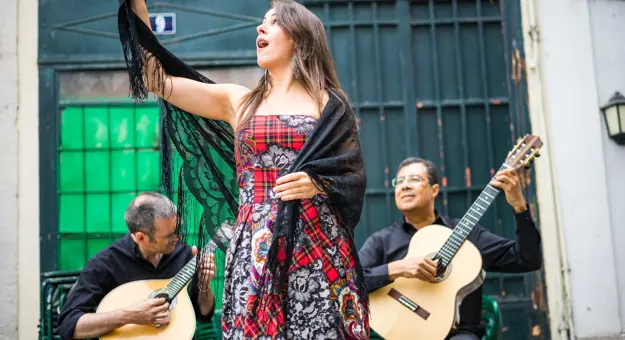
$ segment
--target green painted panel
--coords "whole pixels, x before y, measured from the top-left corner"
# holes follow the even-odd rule
[[[121,151],[111,151],[111,168],[112,172],[111,174],[112,182],[111,189],[115,191],[133,191],[136,189],[137,175],[135,159],[135,150],[123,150]]]
[[[135,112],[136,119],[135,121],[136,145],[137,147],[146,148],[153,147],[158,144],[159,132],[160,125],[159,122],[159,111],[149,108],[138,107]]]
[[[84,151],[85,167],[85,172],[84,177],[86,178],[85,189],[87,191],[109,191],[111,188],[111,153],[107,151]]]
[[[84,147],[84,139],[83,135],[84,131],[83,126],[83,112],[81,107],[67,107],[61,113],[61,142],[60,147],[63,149],[80,149]]]
[[[112,215],[111,231],[114,233],[126,233],[128,229],[124,221],[123,217],[126,210],[131,201],[137,196],[133,193],[115,193],[111,195],[111,202],[112,208],[111,217]],[[156,186],[152,188],[156,188]]]
[[[86,231],[89,233],[108,233],[111,228],[111,211],[110,207],[111,203],[109,194],[85,194],[86,208]]]
[[[110,121],[109,127],[110,127],[112,136],[114,136],[111,141],[111,148],[131,148],[135,146],[135,131],[137,131],[135,119],[135,112],[138,110],[129,110],[123,107],[109,107]],[[155,110],[151,109],[149,110],[153,112]]]
[[[83,233],[85,230],[85,203],[83,195],[63,195],[61,194],[59,198],[60,212],[60,220],[62,221],[59,226],[59,231],[61,234],[65,233],[69,234],[72,233]]]
[[[62,239],[59,243],[59,249],[58,253],[61,254],[59,261],[59,268],[62,270],[81,270],[86,262],[85,257],[80,255],[86,254],[86,245],[83,240],[71,239]]]
[[[149,188],[154,188],[159,186],[159,173],[154,171],[149,171],[152,169],[160,169],[160,156],[158,151],[144,150],[140,150],[136,152],[137,176],[137,187],[141,190],[146,190]]]
[[[77,191],[82,191],[84,188],[85,179],[84,166],[85,162],[83,153],[67,151],[69,152],[62,152],[59,158],[61,176],[60,177],[60,190],[64,192]]]
[[[85,122],[84,134],[85,138],[85,147],[91,149],[95,148],[98,149],[104,149],[109,148],[110,144],[109,119],[109,111],[107,107],[85,107],[83,110],[84,114],[83,118]]]
[[[159,175],[160,171],[158,141],[159,108],[153,104],[141,107],[130,105],[117,106],[104,103],[84,105],[76,104],[65,105],[61,112],[61,138],[58,150],[59,177],[59,226],[60,250],[58,254],[58,268],[62,270],[80,269],[93,254],[128,231],[122,217],[128,205],[139,191],[158,190],[160,182]]]

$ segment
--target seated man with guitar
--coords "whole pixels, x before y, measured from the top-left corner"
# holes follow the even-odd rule
[[[75,286],[70,293],[59,317],[58,331],[63,339],[80,339],[100,337],[122,327],[134,327],[134,325],[148,325],[151,330],[170,327],[170,303],[163,297],[149,298],[132,291],[116,297],[116,308],[101,313],[97,310],[102,301],[113,289],[129,287],[128,283],[155,282],[159,280],[170,279],[180,272],[197,254],[197,248],[179,242],[179,236],[177,232],[177,209],[171,200],[161,194],[148,192],[139,195],[131,202],[124,216],[129,233],[92,257],[85,266]],[[193,275],[189,290],[191,318],[185,315],[184,319],[192,319],[193,310],[199,322],[207,322],[211,320],[214,309],[214,298],[209,284],[214,275],[214,266],[211,255],[204,257],[197,275]],[[115,336],[112,338],[135,338],[128,331],[124,331],[125,336]],[[195,318],[190,325],[185,326],[195,332]],[[175,301],[181,306],[183,302],[179,294]],[[136,332],[145,335],[145,328]],[[179,307],[172,301],[173,310]]]
[[[359,253],[372,305],[372,329],[380,334],[379,329],[390,338],[401,338],[408,334],[420,339],[480,339],[486,330],[480,324],[481,316],[483,271],[518,273],[538,270],[542,264],[540,235],[533,222],[521,189],[519,177],[513,167],[500,170],[491,181],[484,196],[478,196],[476,209],[468,213],[468,220],[449,219],[440,215],[435,209],[435,201],[440,191],[438,171],[431,161],[418,158],[409,158],[400,163],[396,178],[392,182],[395,192],[396,207],[403,213],[404,219],[369,236]],[[468,260],[459,256],[451,260],[455,253],[444,249],[446,244],[461,248],[464,239],[453,235],[445,242],[438,252],[434,261],[427,257],[407,256],[415,245],[413,235],[424,236],[434,230],[433,224],[444,226],[443,230],[465,229],[467,238],[477,249],[473,258],[476,270],[471,273],[472,287],[460,295],[459,320],[456,324],[458,314],[455,291],[450,299],[437,301],[428,300],[443,299],[442,284],[436,281],[437,271],[440,275],[439,262],[448,255],[450,277],[455,274],[459,275],[468,266],[452,261]],[[476,223],[491,202],[482,203],[490,198],[494,200],[497,191],[494,187],[503,190],[507,201],[514,210],[517,229],[516,240],[510,240],[493,234]],[[406,319],[391,326],[384,319],[386,314],[408,314]],[[413,333],[400,333],[396,328],[411,325]],[[443,314],[450,316],[438,326],[434,322]],[[428,240],[419,244],[420,248],[427,247],[438,240]],[[433,331],[422,330],[415,336],[414,331],[428,327],[439,327]],[[409,291],[419,285],[411,299]],[[404,286],[388,287],[402,281]],[[389,318],[399,319],[399,315],[388,315]],[[417,293],[426,297],[419,300]],[[441,311],[448,306],[451,311]],[[438,248],[424,252],[436,252]],[[388,292],[378,293],[386,288]],[[448,305],[442,301],[452,301]],[[445,231],[449,237],[451,232]],[[380,299],[385,301],[380,305]]]

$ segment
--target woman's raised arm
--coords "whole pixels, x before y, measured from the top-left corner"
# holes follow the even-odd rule
[[[236,123],[236,107],[243,96],[250,91],[246,87],[233,84],[208,84],[185,78],[167,75],[155,58],[149,57],[143,75],[149,91],[155,94],[175,106],[190,113],[210,119],[219,120],[227,122],[234,128]],[[150,28],[148,11],[145,0],[131,0],[132,11]]]

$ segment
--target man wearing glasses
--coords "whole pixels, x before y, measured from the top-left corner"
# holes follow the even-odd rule
[[[407,254],[411,237],[421,228],[433,224],[443,225],[453,229],[460,220],[441,216],[435,209],[435,201],[440,191],[439,176],[435,166],[431,161],[418,158],[408,158],[399,165],[397,175],[393,182],[396,206],[403,213],[403,219],[375,233],[368,238],[359,252],[359,256],[364,272],[368,291],[371,292],[392,282],[399,277],[414,278],[426,281],[433,281],[436,274],[436,263],[426,258],[404,258]],[[516,273],[520,273],[538,270],[542,264],[542,256],[540,248],[540,235],[531,217],[521,189],[519,177],[515,171],[510,169],[498,172],[490,184],[504,191],[507,202],[514,209],[517,229],[516,240],[510,240],[491,233],[477,224],[468,236],[468,240],[476,246],[481,253],[484,271]],[[446,338],[456,340],[481,339],[486,331],[480,324],[482,303],[482,286],[464,298],[460,308],[460,325]]]
[[[58,331],[62,339],[78,339],[95,338],[127,324],[145,324],[164,325],[170,322],[169,304],[162,298],[143,300],[144,297],[137,297],[138,302],[129,301],[129,307],[106,313],[95,313],[99,304],[106,295],[115,288],[128,282],[149,279],[171,279],[197,254],[197,248],[180,243],[177,231],[177,208],[167,197],[157,193],[147,192],[139,195],[132,201],[126,211],[124,218],[129,230],[125,237],[113,243],[92,257],[83,270],[78,281],[71,291],[59,317]],[[210,322],[214,309],[214,297],[209,285],[214,275],[214,266],[211,255],[206,257],[190,286],[195,287],[201,283],[200,287],[208,287],[188,290],[198,322]]]

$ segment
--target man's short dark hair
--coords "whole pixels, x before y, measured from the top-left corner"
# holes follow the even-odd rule
[[[397,174],[403,168],[412,164],[422,164],[427,168],[428,181],[430,185],[440,184],[440,180],[439,176],[438,171],[434,163],[429,160],[424,159],[416,157],[409,157],[401,162],[397,170]]]
[[[145,192],[137,196],[129,205],[124,216],[125,222],[128,228],[131,233],[142,232],[147,234],[152,237],[155,230],[155,222],[157,218],[169,218],[177,215],[177,211],[176,207],[170,199],[163,195],[155,192]]]

